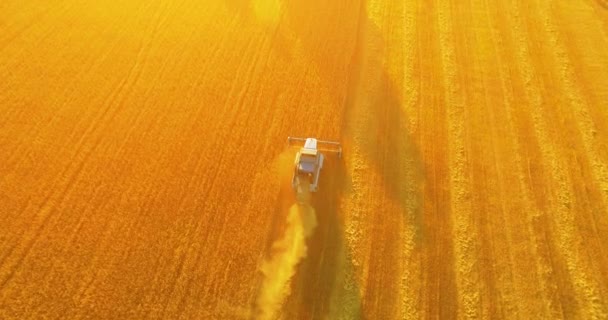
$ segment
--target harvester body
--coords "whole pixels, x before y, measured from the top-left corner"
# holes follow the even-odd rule
[[[289,146],[295,143],[303,143],[303,145],[297,153],[294,162],[294,171],[292,179],[292,186],[297,195],[307,192],[317,192],[319,183],[319,179],[325,158],[323,152],[336,153],[340,158],[342,151],[341,145],[337,142],[317,140],[316,138],[299,138],[289,137],[288,142]],[[302,189],[306,188],[309,190]]]

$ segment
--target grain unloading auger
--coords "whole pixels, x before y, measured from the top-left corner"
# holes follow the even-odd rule
[[[340,158],[342,155],[342,148],[339,142],[318,140],[315,138],[304,138],[288,137],[288,145],[290,146],[298,144],[302,146],[296,155],[294,163],[294,171],[292,181],[292,186],[299,197],[302,193],[315,192],[318,190],[318,186],[320,173],[323,166],[324,156],[323,152],[337,154]],[[308,184],[308,190],[303,190]]]

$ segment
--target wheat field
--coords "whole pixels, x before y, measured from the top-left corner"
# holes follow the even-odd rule
[[[0,319],[358,319],[474,318],[491,319],[608,319],[608,3],[604,0],[554,1],[532,0],[417,0],[207,0],[95,1],[73,0],[5,0],[0,2]],[[318,192],[311,195],[309,207],[297,209],[290,183],[295,150],[286,147],[287,136],[311,137],[342,142],[343,158],[328,155]]]

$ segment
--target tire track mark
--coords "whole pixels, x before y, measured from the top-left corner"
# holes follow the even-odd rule
[[[129,128],[124,136],[123,142],[114,151],[115,156],[111,158],[123,158],[117,155],[124,153],[125,147],[130,140],[136,128],[140,128],[142,123],[141,119],[148,109],[142,107],[136,114],[133,121],[125,126]],[[78,218],[76,223],[78,227],[71,233],[62,250],[63,253],[67,252],[68,248],[74,245],[78,235],[81,233],[80,230],[87,219],[86,215],[82,215]],[[88,274],[89,270],[93,270],[92,275],[88,280],[83,280],[84,283],[91,283],[97,276],[96,266],[99,261],[98,255],[94,255],[89,263],[89,267],[84,270],[84,275]],[[158,83],[167,67],[168,64],[168,60],[163,60],[163,62],[159,67],[154,77],[150,81],[150,83]],[[148,86],[145,90],[144,97],[145,97],[141,104],[146,105],[152,98],[152,91],[155,86]],[[105,235],[99,243],[98,248],[94,251],[100,251],[107,246]],[[78,295],[82,299],[83,295],[81,290],[77,289],[74,295]],[[98,211],[101,207],[91,209],[92,213]],[[97,194],[96,190],[91,198],[92,198]],[[46,282],[46,276],[41,280]],[[104,226],[108,227],[108,220]],[[93,174],[93,176],[97,176],[97,174]],[[86,203],[90,203],[90,201],[86,201]],[[52,271],[55,268],[51,267]],[[107,235],[107,232],[103,234]]]
[[[422,246],[427,233],[424,227],[422,212],[423,186],[423,181],[422,155],[416,164],[411,159],[405,164],[406,172],[403,178],[407,181],[422,182],[417,186],[409,182],[404,191],[408,198],[405,203],[406,214],[398,225],[400,232],[399,237],[401,245],[399,261],[401,261],[399,268],[399,293],[400,301],[398,318],[412,317],[418,319],[422,315],[420,292],[424,289],[421,280],[423,275],[422,258],[423,253]],[[413,146],[419,146],[418,126],[420,120],[417,110],[419,99],[419,91],[416,85],[415,60],[418,53],[416,45],[419,31],[418,7],[415,1],[406,1],[400,9],[399,18],[392,27],[396,29],[403,28],[402,34],[396,37],[402,44],[394,44],[403,54],[400,63],[402,67],[399,77],[402,81],[398,86],[402,90],[403,112],[407,122],[404,126],[411,137]],[[409,219],[405,217],[414,217]]]
[[[86,163],[90,156],[95,150],[101,141],[101,135],[97,134],[99,136],[92,142],[93,144],[87,152],[83,150],[85,143],[85,137],[92,137],[101,130],[100,122],[105,119],[113,104],[114,98],[118,96],[123,89],[127,87],[125,83],[133,78],[131,76],[136,68],[132,67],[127,78],[120,83],[107,100],[106,108],[91,123],[79,140],[77,141],[75,155],[72,160],[73,165],[68,166],[60,176],[69,175],[64,185],[59,193],[51,192],[42,204],[37,216],[42,216],[42,220],[41,224],[32,228],[36,231],[30,236],[24,234],[22,238],[26,243],[24,250],[20,253],[16,263],[11,267],[7,277],[0,282],[0,290],[4,289],[5,285],[15,274],[18,268],[31,253],[31,249],[38,240],[45,229],[49,227],[48,224],[52,216],[53,208],[52,204],[49,204],[51,198],[56,198],[57,205],[54,207],[58,208],[64,201],[69,191],[75,186],[75,182],[80,175]],[[136,65],[139,65],[138,61],[143,51],[139,50]],[[79,161],[75,158],[84,153],[83,158]],[[129,87],[132,87],[134,82],[130,82]],[[135,76],[132,81],[136,81],[138,77]],[[111,121],[111,118],[106,121]]]
[[[605,165],[608,161],[608,120],[606,111],[608,92],[600,82],[607,70],[608,51],[604,50],[606,41],[600,41],[587,29],[571,27],[580,25],[578,21],[595,21],[588,10],[570,10],[564,15],[564,11],[570,9],[559,6],[549,12],[550,16],[547,20],[556,36],[555,43],[559,46],[558,50],[553,52],[554,56],[558,56],[557,63],[563,63],[560,75],[565,90],[575,94],[574,98],[566,94],[564,98],[568,101],[576,101],[576,108],[564,108],[562,112],[575,119],[577,114],[582,114],[584,118],[577,121],[574,131],[579,131],[576,148],[578,150],[571,158],[571,167],[580,173],[576,176],[577,194],[584,198],[583,203],[587,205],[579,211],[586,217],[579,225],[588,227],[594,235],[594,239],[588,239],[588,254],[595,256],[589,259],[596,264],[596,274],[602,275],[601,283],[608,284],[608,257],[602,244],[607,241],[608,220],[603,213],[608,211],[608,204],[606,200],[607,189],[601,183],[601,168],[595,165],[599,162],[606,169]],[[608,288],[604,284],[602,296],[608,295]],[[600,179],[600,184],[588,182]],[[587,157],[578,157],[585,152]],[[554,21],[561,21],[560,25],[556,25]],[[589,153],[591,147],[593,151]]]
[[[591,114],[599,116],[604,115],[600,112],[593,112],[597,110],[589,102],[589,98],[583,94],[581,85],[577,83],[580,78],[575,71],[575,67],[572,60],[563,44],[562,37],[554,20],[553,15],[550,9],[546,7],[544,3],[536,3],[539,7],[539,13],[542,14],[543,32],[551,46],[552,50],[548,50],[555,62],[553,66],[560,66],[556,72],[559,84],[563,90],[557,91],[562,94],[570,106],[575,108],[563,108],[561,103],[557,105],[562,113],[571,115],[575,121],[577,130],[579,132],[585,151],[579,154],[585,154],[589,166],[592,170],[595,182],[598,186],[601,192],[604,211],[608,209],[608,164],[608,156],[602,156],[602,154],[607,155],[605,146],[598,138],[598,125],[595,121],[602,121],[604,117],[593,118]],[[601,150],[597,149],[601,145],[605,147]]]
[[[520,7],[517,2],[512,2],[510,10],[513,14],[506,34],[513,34],[517,57],[512,61],[518,61],[518,72],[521,78],[521,91],[529,113],[526,118],[529,123],[521,123],[524,139],[531,136],[535,137],[536,147],[532,150],[528,149],[528,153],[534,153],[534,159],[528,159],[528,177],[530,194],[534,196],[540,211],[537,215],[532,215],[533,229],[538,236],[535,240],[538,247],[544,249],[539,251],[539,255],[550,265],[542,270],[545,291],[552,296],[551,302],[559,301],[550,310],[553,315],[566,316],[571,313],[569,302],[574,299],[575,293],[570,283],[560,282],[564,277],[565,269],[556,252],[556,246],[550,218],[547,213],[552,211],[551,205],[553,201],[550,186],[555,184],[556,171],[555,167],[547,167],[560,160],[550,157],[555,155],[552,148],[553,144],[547,135],[547,128],[543,116],[542,105],[543,101],[540,88],[540,80],[534,67],[532,49],[530,45],[531,41],[528,35],[524,30],[525,26]],[[531,160],[537,160],[543,173],[547,171],[546,176],[532,175]],[[554,180],[547,183],[548,187],[540,186],[533,184],[538,180],[542,181],[550,179]],[[516,117],[523,118],[525,116],[515,114]],[[543,164],[543,160],[547,162],[553,161],[553,163]],[[533,131],[528,135],[527,130]],[[563,175],[563,171],[558,173]]]
[[[478,250],[480,284],[479,288],[481,305],[480,317],[486,319],[496,315],[504,315],[503,305],[501,300],[504,285],[503,278],[497,267],[502,260],[502,255],[504,239],[507,238],[507,249],[511,244],[505,219],[506,206],[504,202],[505,191],[502,185],[507,178],[502,173],[497,154],[497,146],[496,136],[501,127],[501,123],[496,121],[495,111],[501,108],[494,101],[495,94],[493,81],[497,74],[495,56],[489,53],[490,44],[493,36],[486,21],[488,17],[483,10],[483,6],[478,2],[467,1],[459,19],[469,21],[468,30],[461,30],[467,42],[463,55],[470,58],[466,84],[470,90],[464,90],[469,96],[467,107],[470,112],[466,120],[467,128],[470,132],[470,154],[474,155],[470,160],[471,171],[470,175],[472,191],[471,200],[473,210],[472,223],[478,230],[480,236]]]
[[[203,158],[208,161],[208,157],[203,157],[201,156],[197,158],[194,171],[188,183],[187,181],[188,188],[185,190],[192,190],[190,186],[192,183],[192,178],[199,176],[198,171],[199,173],[199,168]],[[195,113],[192,123],[196,123],[201,111],[202,107],[199,107]],[[177,211],[180,211],[186,199],[182,195],[182,199],[178,205]],[[192,155],[194,154],[195,150],[199,150],[195,148],[189,152],[189,154],[185,159],[192,159]],[[154,83],[159,80],[162,74],[162,69],[157,75],[156,79],[150,83]],[[126,139],[123,145],[115,152],[120,153],[125,147],[127,142]],[[149,128],[144,131],[151,132],[153,128],[149,127]],[[132,133],[135,126],[136,125],[132,125],[132,130],[129,131]],[[163,70],[166,65],[166,63],[163,64]],[[132,225],[129,230],[133,229]],[[183,259],[179,259],[179,261],[183,261]],[[152,310],[148,310],[147,314]],[[150,87],[148,90],[152,89]],[[198,185],[202,184],[202,182]],[[199,83],[200,81],[196,82]],[[169,14],[166,15],[169,16]]]
[[[422,148],[422,162],[426,164],[425,174],[427,182],[424,187],[422,203],[425,214],[425,229],[429,231],[425,237],[422,263],[424,267],[422,286],[427,289],[421,291],[422,299],[421,310],[431,317],[440,318],[452,317],[456,312],[458,306],[455,280],[454,249],[452,240],[446,235],[450,234],[453,227],[449,215],[449,191],[446,187],[448,183],[448,167],[446,153],[447,130],[445,96],[445,90],[441,72],[426,72],[441,65],[441,58],[440,41],[433,36],[439,33],[438,9],[435,3],[426,3],[418,2],[417,7],[419,25],[429,27],[418,29],[417,40],[417,54],[420,97],[417,102],[420,121],[420,144]]]
[[[83,308],[88,300],[92,300],[90,291],[95,288],[95,283],[108,283],[107,279],[110,275],[111,268],[106,266],[116,267],[118,265],[117,261],[125,261],[125,255],[129,254],[130,250],[128,249],[121,252],[116,252],[110,256],[104,265],[107,267],[99,269],[94,267],[101,261],[104,262],[101,255],[94,255],[92,260],[89,265],[93,272],[85,275],[80,281],[81,285],[71,294],[74,300],[79,302],[80,307],[76,313],[75,318],[81,318],[91,310]],[[118,248],[122,247],[116,244],[119,239],[119,235],[129,234],[130,229],[125,222],[108,219],[106,225],[101,229],[104,230],[98,242],[98,248],[113,249],[111,243]],[[158,185],[153,183],[149,183],[142,189],[136,182],[126,187],[122,195],[128,195],[135,196],[139,193],[142,197],[136,211],[133,215],[140,216],[146,209],[146,204],[153,202],[150,200],[158,197],[158,192],[152,193],[153,190],[158,189]],[[154,167],[149,168],[148,172],[159,172],[160,163],[156,163]],[[102,211],[113,203],[109,201],[102,207]],[[120,197],[119,203],[124,203],[124,198]]]
[[[468,61],[465,68],[465,93],[468,97],[466,127],[470,141],[470,165],[471,201],[473,213],[471,220],[480,236],[477,246],[479,267],[480,318],[487,318],[504,313],[503,304],[499,302],[502,296],[503,289],[502,274],[497,269],[498,262],[502,260],[503,240],[507,237],[504,219],[506,208],[504,201],[506,192],[502,186],[507,178],[502,174],[496,151],[496,131],[503,127],[502,122],[496,122],[494,113],[501,108],[493,105],[496,85],[489,83],[496,78],[496,56],[491,54],[490,47],[493,36],[489,27],[484,22],[488,18],[479,2],[474,3],[469,0],[458,14],[460,21],[469,21],[468,29],[458,28],[464,34],[465,44],[461,50],[463,59]]]
[[[602,29],[602,22],[608,24],[608,19],[599,19],[594,14],[594,8],[587,6],[582,6],[577,3],[563,3],[559,2],[552,11],[553,22],[560,21],[555,27],[560,29],[562,45],[569,55],[574,72],[580,82],[578,86],[583,94],[588,97],[589,106],[606,104],[608,97],[608,91],[600,81],[608,71],[608,51],[604,48],[608,47],[608,33]],[[608,134],[607,121],[608,114],[600,112],[596,107],[588,109],[598,128],[599,133]],[[606,18],[608,18],[608,10],[605,10]]]
[[[246,64],[250,59],[243,58],[240,63],[235,77],[233,81],[223,109],[226,113],[222,118],[224,120],[220,126],[224,128],[218,128],[218,138],[213,149],[219,149],[218,144],[225,143],[228,134],[231,130],[244,105],[244,100],[249,91],[249,87],[251,83],[251,78],[261,54],[254,45],[256,39],[250,38],[245,51],[245,56],[253,55],[254,59],[252,64]],[[217,183],[220,172],[226,172],[225,168],[229,165],[222,161],[227,152],[222,152],[219,156],[217,163],[217,168],[213,170],[214,174],[208,189],[209,196],[213,197],[213,190],[220,191],[217,187]],[[184,310],[184,299],[186,298],[187,288],[181,292],[184,292],[180,298],[176,298],[175,310],[171,312],[181,314]],[[172,283],[170,292],[173,292],[184,275],[185,264],[181,264],[177,272],[177,276]],[[167,300],[164,304],[164,307],[160,314],[164,316],[169,309],[173,309],[171,300]],[[232,96],[236,98],[236,107],[227,108]],[[194,267],[198,266],[200,261],[201,253],[199,252],[194,259],[195,262]],[[237,84],[246,83],[245,89],[242,89],[237,92]],[[213,214],[210,224],[217,224],[215,220],[219,215]],[[183,256],[180,260],[185,262],[186,254],[192,245],[189,245]],[[212,286],[206,281],[203,287],[208,289]],[[217,246],[221,242],[219,237],[215,242]],[[186,286],[191,284],[190,280],[186,280]],[[195,226],[195,234],[200,224],[200,223]],[[207,257],[207,261],[212,261],[213,257]],[[208,292],[204,292],[202,296],[209,296]],[[239,81],[245,75],[245,81]],[[213,277],[208,277],[207,280],[214,280]],[[243,71],[245,66],[250,66]],[[226,226],[222,225],[222,231]],[[226,212],[223,217],[226,219]],[[220,232],[220,238],[223,231]]]
[[[51,109],[57,109],[58,111],[52,114],[44,127],[42,126],[38,126],[35,128],[40,128],[35,131],[35,133],[38,137],[42,137],[43,135],[39,133],[46,131],[51,130],[51,125],[57,121],[64,110],[66,110],[70,106],[72,101],[75,101],[76,96],[72,95],[66,95],[71,97],[63,102],[63,105],[58,105],[60,100],[58,98],[55,103],[57,106]],[[100,66],[117,45],[118,41],[116,41],[100,56],[92,58],[97,58],[96,63],[89,65],[87,64],[86,72],[82,74],[90,73],[89,71],[95,68]],[[81,132],[77,132],[72,130],[72,136],[68,139],[70,142],[64,144],[66,145],[65,149],[70,148],[76,142],[71,142]],[[26,140],[27,136],[23,135],[21,139],[16,145],[18,146],[21,145],[25,147],[28,144],[22,143]],[[13,152],[12,156],[9,160],[16,158],[21,155],[17,152]],[[66,86],[65,92],[69,92],[70,88]],[[74,18],[70,18],[69,20],[74,20]],[[104,29],[109,31],[109,26],[108,29]],[[75,81],[78,79],[74,79],[74,83]],[[92,117],[95,114],[91,114]]]
[[[507,307],[510,312],[504,317],[509,318],[523,314],[538,317],[549,315],[553,318],[564,317],[555,293],[557,289],[553,285],[553,269],[542,250],[546,247],[544,239],[538,237],[547,232],[542,229],[536,230],[537,221],[543,216],[534,202],[533,195],[530,190],[534,187],[531,181],[527,180],[528,174],[522,155],[527,154],[524,150],[526,142],[521,143],[519,139],[525,139],[533,135],[521,122],[526,118],[521,107],[516,107],[517,99],[515,90],[524,91],[525,85],[517,83],[518,79],[512,76],[512,71],[505,65],[504,61],[526,61],[524,50],[526,41],[520,38],[520,44],[514,44],[511,34],[520,34],[521,30],[508,19],[511,15],[499,14],[503,12],[510,12],[518,16],[517,10],[500,5],[491,12],[489,4],[484,0],[486,12],[492,33],[492,44],[497,60],[498,70],[501,81],[501,91],[505,105],[504,116],[499,116],[495,119],[506,119],[508,131],[513,133],[506,153],[514,157],[515,175],[517,182],[512,183],[518,187],[514,195],[522,198],[522,203],[509,210],[520,210],[525,213],[526,228],[518,235],[519,222],[508,222],[508,229],[513,231],[508,232],[509,265],[520,270],[536,270],[536,281],[530,281],[519,272],[511,276],[513,284],[503,291],[509,296],[507,300]],[[522,255],[514,253],[512,248],[516,248],[514,239],[529,239],[528,247],[531,252]],[[521,62],[514,67],[519,70],[525,69]],[[534,266],[529,266],[529,257],[533,257]],[[535,142],[535,154],[541,151]],[[539,224],[546,228],[546,222]],[[510,295],[517,292],[519,297]],[[543,299],[537,299],[539,293]],[[509,304],[514,306],[509,309]],[[509,310],[514,307],[518,309]]]
[[[9,128],[14,126],[15,119],[23,118],[32,121],[31,117],[25,117],[26,112],[31,112],[31,108],[27,106],[14,107],[14,105],[12,109],[7,108],[5,117],[6,121],[4,126],[0,127],[0,131],[7,133],[7,137],[14,136]],[[11,143],[15,146],[13,150],[7,151],[8,157],[6,161],[9,167],[16,161],[15,158],[23,156],[19,147],[24,148],[28,145],[23,142],[32,137],[29,135],[20,135],[17,139],[6,143]],[[26,57],[25,48],[14,62],[5,64],[6,69],[19,70],[27,69],[24,66],[31,60]],[[43,30],[45,31],[39,40],[39,45],[57,31],[59,30],[58,24],[51,24]],[[14,83],[18,79],[13,79],[9,77],[13,73],[0,69],[0,74],[4,75],[6,83]],[[60,14],[68,17],[75,14],[73,6],[66,6]],[[36,130],[37,126],[33,126],[30,130],[35,130],[37,134],[40,130]],[[67,45],[67,35],[64,35],[65,42],[61,45]],[[51,119],[57,115],[59,110],[52,114]],[[54,102],[55,106],[59,103],[59,97]],[[69,81],[74,84],[77,79],[74,78]],[[11,105],[2,103],[0,107],[6,106],[8,107]],[[20,73],[15,73],[15,78]],[[5,90],[9,92],[13,92],[13,90]],[[23,86],[23,82],[18,85]],[[20,96],[15,94],[15,98]],[[29,78],[26,82],[31,81]],[[57,108],[52,109],[57,111]]]
[[[463,62],[455,46],[456,40],[460,46],[466,46],[466,42],[458,33],[467,29],[458,23],[459,15],[453,9],[459,6],[445,0],[439,4],[439,36],[445,89],[445,103],[447,108],[448,144],[449,179],[451,208],[450,213],[453,220],[454,255],[456,271],[456,282],[458,293],[458,313],[467,318],[476,318],[480,316],[481,301],[480,296],[480,276],[478,268],[478,247],[474,244],[479,235],[472,223],[471,191],[472,189],[469,175],[470,169],[467,163],[469,148],[463,141],[469,141],[464,123],[467,113],[464,106],[469,104],[467,96],[461,95],[463,76],[459,73],[458,62]],[[461,28],[455,28],[456,24]]]
[[[126,93],[126,88],[134,88],[145,68],[146,70],[147,61],[152,52],[149,48],[152,41],[158,34],[159,26],[163,24],[168,14],[168,10],[164,7],[159,7],[161,8],[156,10],[157,16],[156,14],[151,32],[146,32],[143,34],[151,34],[147,46],[142,38],[142,44],[139,48],[135,62],[131,67],[125,80],[120,83],[118,88],[114,92],[114,96],[110,98],[112,101],[99,118],[92,122],[93,127],[88,128],[88,132],[105,132],[99,123],[108,123],[113,121],[120,108],[117,107],[111,114],[109,112],[113,105],[119,106],[123,105],[127,95]],[[103,135],[100,133],[97,141],[96,146],[101,142]],[[131,82],[128,81],[134,73],[135,75],[131,80]],[[124,90],[125,92],[121,98],[119,98],[120,95]],[[161,19],[163,12],[165,15],[165,19]],[[148,52],[148,54],[142,58],[144,52]],[[103,120],[107,113],[108,115],[107,120]],[[140,65],[139,60],[144,60],[141,63],[141,67],[137,67]],[[116,99],[120,102],[115,103]],[[95,146],[92,151],[97,149]]]
[[[551,57],[555,66],[561,67],[553,73],[561,90],[557,91],[563,94],[564,100],[575,109],[561,108],[562,104],[557,104],[563,114],[570,114],[575,121],[575,129],[579,134],[577,140],[581,140],[585,151],[576,153],[586,155],[588,165],[593,173],[592,179],[599,187],[602,197],[603,211],[607,212],[608,198],[608,169],[598,151],[597,128],[589,113],[591,108],[586,97],[582,94],[580,86],[575,84],[572,79],[577,79],[570,59],[560,40],[560,35],[552,19],[551,11],[541,3],[537,3],[537,8],[542,17],[543,32],[551,46]],[[596,279],[584,270],[591,269],[595,270],[594,274],[603,274],[605,279],[605,274],[600,266],[595,266],[595,261],[579,254],[569,267],[575,283],[580,289],[586,299],[581,302],[585,305],[584,309],[592,319],[608,317],[608,307],[601,302],[607,291],[605,283],[599,279]],[[595,216],[591,216],[587,223],[597,230],[597,222]],[[577,225],[575,218],[569,217],[572,224]],[[578,252],[585,252],[576,246],[574,250]],[[580,228],[575,228],[581,237]],[[589,211],[582,208],[583,212]],[[573,243],[578,244],[573,238]],[[579,295],[579,300],[583,297]]]
[[[42,138],[48,136],[48,132],[52,132],[52,126],[55,120],[59,120],[59,115],[62,111],[58,111],[53,114],[49,120],[45,121],[48,124],[45,126],[40,125],[36,126],[41,129],[39,129],[32,135],[38,136],[37,140],[45,139],[48,140],[52,138]],[[87,67],[80,69],[79,76],[86,74],[96,66],[100,65],[100,63],[95,63],[93,64],[87,64],[86,63]],[[60,110],[67,109],[67,106],[71,105],[74,100],[74,96],[70,96],[70,98],[66,99],[63,103],[63,109],[60,105],[51,109],[58,109]],[[29,198],[26,202],[25,206],[20,210],[18,215],[19,217],[23,216],[23,213],[27,212],[27,208],[31,207],[33,199]],[[33,147],[30,147],[29,150],[25,151],[26,153],[23,157],[30,158],[34,158],[33,152],[37,150]],[[51,181],[56,180],[50,184],[56,184],[57,178],[61,176],[61,172],[58,173],[55,179],[51,179]],[[107,53],[100,56],[101,60],[108,55],[109,50],[105,52]],[[70,82],[76,82],[81,77],[73,77],[73,81]],[[68,142],[63,149],[67,149],[72,144]],[[64,93],[69,91],[69,87],[73,84],[69,84],[66,88]],[[47,192],[51,192],[55,188],[47,188],[44,190],[50,190]],[[58,104],[59,100],[54,103]],[[57,153],[61,154],[62,150]],[[41,134],[44,130],[45,134]],[[40,190],[44,189],[41,186]],[[26,136],[25,134],[20,136]]]
[[[60,268],[56,268],[62,257],[70,256],[68,249],[72,247],[78,236],[82,234],[86,219],[82,218],[75,223],[74,227],[69,229],[74,230],[66,239],[66,244],[63,245],[56,257],[44,274],[41,279],[37,280],[39,288],[51,288],[55,285],[54,282],[62,281],[66,280],[63,274],[59,270],[63,270]],[[40,317],[44,316],[47,306],[34,299],[29,299],[30,305],[27,306],[28,316],[33,317]],[[100,194],[101,185],[98,185],[93,191],[91,196],[88,197],[86,203],[90,203],[94,199]],[[96,206],[86,206],[91,209],[83,210],[82,215],[85,216],[89,212],[93,213],[101,209],[104,205],[100,204]],[[103,237],[91,251],[96,252],[100,250],[99,248],[104,248],[105,239]],[[81,281],[86,278],[86,275],[93,266],[89,264],[89,268],[83,268],[76,270],[85,276],[79,279]],[[73,284],[68,281],[66,285],[72,284],[73,287],[78,287],[78,284]],[[68,294],[64,292],[65,296],[74,297],[70,294]],[[107,224],[101,229],[103,229],[108,225]],[[64,298],[64,296],[55,298]]]
[[[33,148],[28,149],[22,157],[17,157],[17,152],[13,152],[7,162],[10,162],[11,159],[16,159],[13,164],[13,167],[20,161],[16,158],[22,159],[24,157],[28,159],[33,159]],[[25,203],[15,216],[23,216],[31,206],[33,200],[30,196]],[[78,76],[73,78],[67,86],[67,87],[71,86],[78,80],[81,75],[86,74],[90,68],[86,68],[81,70],[78,74]],[[0,256],[0,261],[3,261],[12,251],[14,246]],[[2,171],[9,172],[14,171],[16,168],[11,168],[10,164],[7,165],[8,168],[3,168]],[[23,142],[26,138],[22,138],[16,145],[28,145]],[[5,226],[11,227],[10,221],[6,221],[2,224]],[[43,130],[37,130],[33,135],[42,136],[37,133]],[[52,119],[56,117],[59,111],[52,115]],[[16,238],[21,240],[21,236],[25,230]],[[68,92],[67,88],[64,93]],[[40,128],[40,125],[36,126]],[[28,135],[22,135],[23,137]],[[67,102],[63,105],[68,104]],[[56,109],[55,107],[51,109]],[[17,244],[15,242],[15,247]]]
[[[583,300],[589,294],[593,295],[594,288],[589,286],[589,276],[585,271],[584,261],[580,255],[579,240],[574,236],[578,234],[574,219],[573,210],[576,204],[572,182],[565,168],[564,157],[556,147],[560,146],[555,128],[549,128],[545,120],[553,115],[543,107],[543,99],[551,99],[547,90],[551,90],[552,80],[546,78],[547,74],[543,73],[544,78],[535,80],[539,71],[530,62],[536,62],[535,66],[544,66],[542,62],[538,61],[539,57],[534,55],[530,55],[526,45],[524,61],[530,65],[523,75],[526,80],[526,98],[529,102],[533,121],[533,125],[541,150],[541,157],[547,164],[550,175],[549,179],[554,187],[550,192],[547,200],[555,214],[551,216],[550,224],[554,227],[551,231],[557,246],[558,254],[552,256],[552,263],[560,269],[558,279],[562,285],[572,286],[573,294],[572,298],[576,301],[576,305],[571,305],[564,299],[572,299],[564,294],[568,292],[568,288],[559,288],[562,295],[562,307],[569,307],[562,310],[567,317],[576,314],[586,318],[592,315],[582,316],[586,311],[593,310],[591,305],[584,305],[587,301]],[[538,34],[538,25],[534,23],[535,19],[528,16],[524,16],[530,24],[528,26],[530,35],[535,43],[542,42],[542,38]],[[563,282],[564,278],[568,278],[569,282]],[[560,103],[553,101],[553,105]]]

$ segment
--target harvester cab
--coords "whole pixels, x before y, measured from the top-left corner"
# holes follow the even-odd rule
[[[288,137],[288,145],[302,145],[295,158],[294,165],[294,171],[292,181],[292,186],[297,194],[303,192],[302,188],[308,186],[308,192],[316,192],[318,189],[319,178],[325,157],[323,152],[337,154],[340,158],[342,154],[342,148],[339,142],[317,140],[314,138],[302,138]]]

